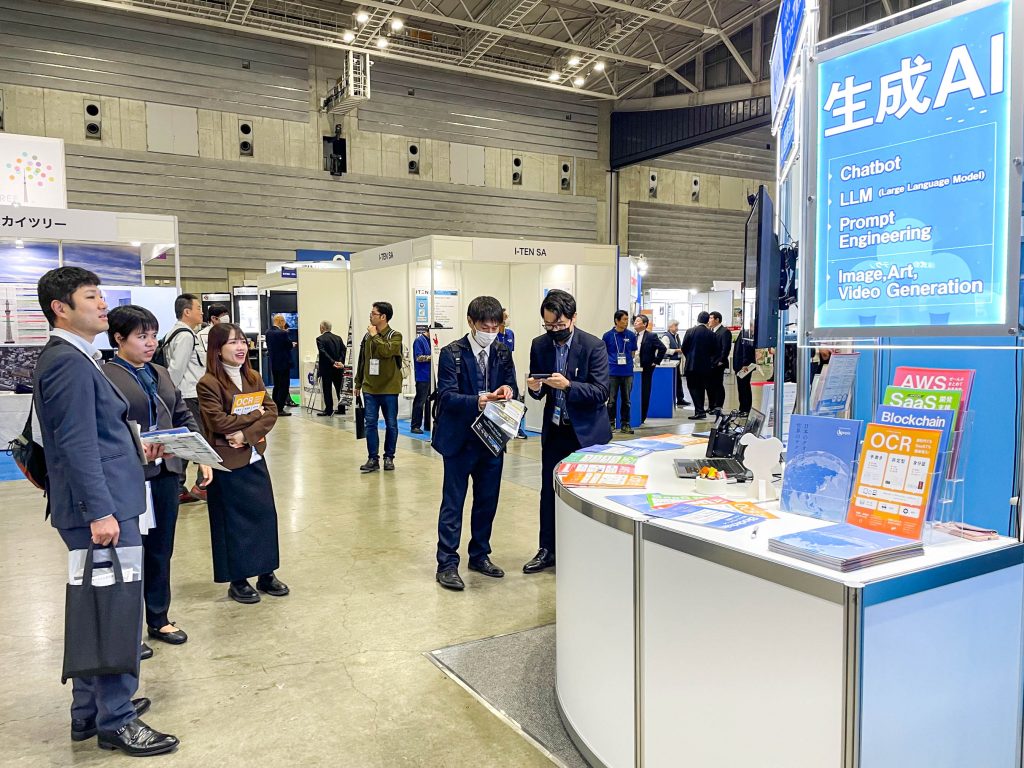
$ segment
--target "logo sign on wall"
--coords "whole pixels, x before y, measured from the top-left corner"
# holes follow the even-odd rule
[[[1011,128],[1011,86],[1015,86],[1012,56],[1010,1],[965,3],[966,10],[941,11],[834,51],[820,62],[817,73],[817,187],[813,327],[860,335],[898,335],[900,329],[935,327],[933,333],[1006,333],[1007,323],[1016,324],[1017,260],[1008,264],[1009,236],[1018,233],[1009,209],[1009,189],[1021,190],[1019,172],[1011,162],[1011,141],[1019,144],[1021,127]]]
[[[63,140],[13,134],[0,133],[0,206],[30,206],[40,208],[67,208]]]

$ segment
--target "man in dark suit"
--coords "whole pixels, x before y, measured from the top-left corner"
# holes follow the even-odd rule
[[[458,571],[463,512],[470,476],[473,480],[473,501],[471,515],[471,537],[468,549],[469,569],[493,578],[502,578],[505,572],[490,560],[490,537],[498,503],[504,453],[494,456],[470,428],[489,402],[510,400],[518,395],[512,354],[505,344],[496,340],[503,317],[501,303],[491,296],[481,296],[470,301],[467,318],[471,333],[443,348],[439,356],[437,387],[438,415],[432,434],[432,446],[442,455],[444,464],[443,494],[439,513],[436,580],[444,588],[459,591],[465,587]]]
[[[48,513],[69,551],[88,549],[90,543],[103,547],[142,547],[138,518],[146,509],[143,463],[161,457],[162,446],[142,448],[127,417],[129,404],[99,369],[100,352],[92,345],[97,334],[107,330],[107,309],[96,275],[78,267],[62,267],[48,272],[38,281],[38,299],[52,331],[34,371],[34,404],[46,457]],[[79,742],[98,734],[98,746],[140,757],[175,750],[179,740],[151,729],[138,717],[149,708],[149,699],[132,699],[139,683],[135,674],[108,674],[73,678],[72,739]],[[141,648],[142,603],[138,603],[138,620],[110,630],[131,633]]]
[[[292,350],[295,345],[291,340],[285,318],[277,313],[273,318],[272,325],[265,334],[265,339],[273,383],[272,398],[277,408],[279,416],[291,416],[286,408],[292,404],[290,392],[290,384],[292,361]]]
[[[538,400],[545,399],[542,434],[542,487],[540,501],[539,552],[523,567],[524,573],[537,573],[556,564],[554,473],[557,466],[566,456],[580,448],[610,442],[611,434],[606,408],[609,392],[609,374],[607,348],[602,340],[576,327],[576,302],[572,294],[556,289],[548,292],[540,306],[545,334],[533,340],[530,353],[530,375],[527,379],[530,397]]]
[[[715,337],[706,324],[709,318],[707,311],[698,314],[698,323],[686,331],[682,343],[682,349],[685,356],[684,374],[696,411],[689,419],[696,420],[708,418],[705,408],[705,397],[707,381],[717,349]]]
[[[336,392],[340,404],[343,382],[343,370],[346,353],[346,347],[341,337],[333,333],[331,322],[325,320],[320,323],[320,335],[316,340],[318,352],[318,372],[320,377],[324,401],[324,410],[317,416],[332,416],[334,412],[334,396]]]
[[[648,330],[650,319],[647,315],[639,314],[634,317],[633,326],[637,336],[638,350],[637,354],[641,369],[641,425],[645,422],[648,415],[654,372],[657,367],[665,357],[667,350],[666,346],[656,334]]]
[[[709,399],[709,408],[712,413],[720,416],[725,400],[724,375],[729,362],[729,357],[732,346],[732,334],[723,324],[723,319],[721,313],[713,310],[709,315],[708,328],[714,333],[716,345],[711,370],[708,376],[708,383],[707,388]]]

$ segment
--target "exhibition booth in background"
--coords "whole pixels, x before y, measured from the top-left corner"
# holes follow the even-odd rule
[[[729,526],[651,511],[650,493],[693,497],[696,483],[673,472],[673,459],[704,454],[703,444],[651,453],[635,464],[648,483],[635,509],[624,493],[557,483],[557,701],[564,725],[590,764],[609,768],[699,765],[872,768],[947,767],[1021,768],[1024,706],[1024,557],[1020,521],[1022,407],[1021,232],[1024,123],[1024,4],[1009,0],[930,2],[839,38],[819,42],[816,2],[782,0],[772,56],[772,98],[779,167],[775,230],[781,243],[798,249],[799,304],[782,310],[778,328],[796,323],[797,373],[794,410],[801,419],[819,418],[816,440],[840,439],[842,414],[862,422],[845,486],[839,521],[885,523],[872,531],[898,531],[917,555],[844,571],[779,551],[784,540],[841,560],[841,549],[818,549],[816,533],[836,521],[813,510],[838,484],[808,485],[800,514],[764,494],[730,504],[754,503],[764,512],[754,524],[731,514]],[[840,409],[823,410],[821,392],[813,388],[809,361],[820,347],[841,353],[848,375]],[[884,418],[903,402],[916,412],[944,401],[955,425],[941,454],[938,428],[903,427]],[[808,435],[785,433],[790,461]],[[745,283],[758,286],[758,268],[747,253]],[[762,314],[770,296],[744,304]]]
[[[390,325],[401,333],[410,354],[417,324],[430,326],[432,352],[435,357],[441,348],[467,333],[466,316],[469,302],[478,295],[490,295],[502,302],[509,314],[516,341],[513,355],[520,389],[524,388],[529,366],[529,344],[541,331],[540,303],[550,289],[563,289],[576,296],[579,327],[599,336],[609,327],[616,307],[616,274],[618,250],[616,246],[569,242],[495,239],[433,235],[357,252],[351,256],[352,314],[353,337],[357,346],[369,321],[369,313],[374,301],[388,301],[395,310]],[[542,425],[542,409],[527,402],[526,428],[539,432]],[[414,383],[406,381],[400,403],[400,417],[410,414]]]

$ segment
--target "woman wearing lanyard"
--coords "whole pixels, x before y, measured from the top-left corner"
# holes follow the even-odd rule
[[[111,362],[104,363],[103,372],[129,402],[129,419],[135,421],[143,431],[184,427],[192,431],[200,430],[165,368],[150,362],[158,346],[158,321],[150,311],[140,306],[124,305],[111,309],[108,314],[108,339],[117,352]],[[147,629],[149,637],[171,644],[181,644],[187,641],[187,634],[169,621],[168,614],[171,596],[170,569],[179,504],[178,495],[179,474],[183,471],[182,460],[166,454],[163,459],[145,466],[148,508],[139,525],[149,520],[149,531],[144,530],[144,591]],[[210,467],[202,466],[204,485],[209,483],[212,472]]]
[[[231,472],[218,472],[209,488],[207,502],[209,511],[215,583],[230,582],[228,596],[240,603],[258,603],[260,597],[247,580],[257,575],[256,589],[272,596],[286,596],[290,589],[277,579],[274,572],[279,566],[277,516],[270,476],[263,455],[266,448],[266,436],[275,425],[278,413],[259,375],[249,365],[247,339],[239,326],[222,322],[210,329],[207,354],[207,372],[196,386],[206,439],[221,456],[223,466]],[[235,399],[251,393],[255,397]]]

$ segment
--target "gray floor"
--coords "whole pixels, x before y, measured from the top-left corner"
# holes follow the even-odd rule
[[[555,762],[570,768],[587,768],[587,763],[573,745],[561,722],[556,708],[554,692],[555,676],[555,626],[550,625],[434,650],[429,655],[445,673],[460,682],[505,720],[548,752]]]

